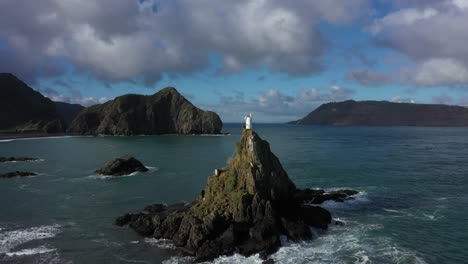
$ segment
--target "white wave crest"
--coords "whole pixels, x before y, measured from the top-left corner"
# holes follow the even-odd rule
[[[24,249],[19,251],[11,252],[6,253],[6,255],[10,257],[15,256],[24,256],[31,255],[42,254],[52,252],[56,250],[56,249],[44,247],[45,246],[41,246],[41,247],[29,249]]]
[[[16,247],[23,244],[34,240],[38,240],[55,237],[60,231],[60,226],[56,224],[54,225],[34,227],[26,229],[19,230],[7,231],[0,233],[0,253],[6,253],[4,254],[10,253],[11,250]]]
[[[144,241],[159,248],[168,249],[176,249],[176,247],[170,240],[166,239],[147,238],[146,238],[145,237]]]

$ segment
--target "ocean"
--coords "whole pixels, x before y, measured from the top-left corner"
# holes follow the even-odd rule
[[[468,128],[388,127],[338,127],[300,126],[280,124],[254,124],[254,129],[264,139],[268,140],[273,151],[278,157],[291,178],[299,188],[323,188],[327,190],[350,188],[362,192],[353,200],[342,203],[326,202],[323,206],[330,210],[334,218],[345,222],[346,226],[332,226],[312,241],[296,243],[284,239],[282,248],[271,257],[278,263],[468,263]],[[0,141],[0,156],[18,156],[39,157],[40,161],[17,163],[0,163],[0,173],[19,170],[37,172],[38,176],[22,178],[0,179],[0,263],[190,263],[191,259],[179,253],[168,241],[143,238],[130,229],[113,226],[114,219],[127,212],[135,212],[152,203],[190,202],[196,198],[215,168],[222,168],[235,150],[234,144],[241,136],[241,124],[225,124],[223,131],[232,134],[224,136],[184,136],[78,137],[52,138]],[[134,156],[151,170],[146,173],[138,173],[118,178],[107,178],[95,175],[94,170],[113,158],[126,154]],[[262,263],[258,256],[246,257],[235,255],[217,258],[213,263]]]

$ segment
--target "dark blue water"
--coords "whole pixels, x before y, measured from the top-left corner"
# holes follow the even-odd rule
[[[341,204],[329,202],[324,205],[338,218],[348,223],[343,227],[332,227],[318,238],[310,242],[296,243],[284,242],[284,247],[271,257],[279,263],[468,263],[468,257],[468,128],[413,128],[329,127],[282,125],[255,125],[254,129],[268,141],[297,187],[336,189],[345,187],[363,191],[355,200]],[[150,203],[188,202],[194,200],[215,168],[223,167],[234,150],[234,143],[240,138],[240,125],[229,124],[223,129],[233,135],[222,136],[87,137],[22,140],[0,142],[0,156],[29,156],[43,158],[41,162],[12,163],[0,164],[0,173],[18,170],[38,172],[39,176],[27,178],[0,179],[0,263],[183,263],[191,260],[182,256],[165,241],[146,240],[128,229],[112,225],[114,218],[126,212],[136,211]],[[123,154],[133,155],[151,168],[150,172],[114,179],[107,179],[94,175],[93,171],[107,161]],[[215,263],[261,263],[257,257],[230,256],[217,259]]]

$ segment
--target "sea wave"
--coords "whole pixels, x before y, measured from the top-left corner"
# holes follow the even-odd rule
[[[361,205],[365,203],[369,203],[371,201],[369,197],[367,192],[363,191],[362,191],[357,194],[352,196],[349,196],[353,199],[346,200],[343,202],[337,202],[332,200],[326,201],[321,204],[318,205],[319,206],[332,210],[335,209],[342,209],[348,207],[352,207]],[[317,206],[317,205],[318,204],[312,204],[310,205]]]
[[[44,246],[41,246],[41,247],[29,249],[24,249],[19,251],[11,252],[7,252],[6,255],[10,257],[15,256],[24,256],[40,254],[48,253],[52,252],[56,250],[55,248],[48,248]]]
[[[0,253],[9,254],[20,254],[25,255],[34,251],[34,249],[27,249],[31,251],[24,250],[17,252],[11,252],[11,250],[19,246],[28,242],[36,240],[40,240],[55,237],[60,231],[60,225],[55,224],[45,226],[33,227],[25,229],[6,231],[2,231],[0,234]]]
[[[408,209],[402,209],[400,210],[384,208],[382,209],[386,212],[390,214],[385,216],[388,217],[397,217],[413,218],[421,220],[435,221],[445,217],[444,215],[440,213],[441,209],[442,208],[437,208],[434,210],[428,210],[431,212],[425,212],[420,210]]]
[[[147,238],[146,237],[143,241],[159,248],[166,249],[176,249],[176,246],[170,240],[166,239]]]
[[[359,264],[380,263],[384,264],[389,263],[426,263],[423,258],[412,251],[401,246],[396,243],[389,237],[373,236],[372,231],[378,229],[382,229],[383,225],[367,224],[362,224],[344,220],[348,223],[345,228],[330,226],[330,230],[323,233],[315,239],[311,241],[293,242],[282,236],[282,247],[275,253],[270,256],[276,263],[283,264],[346,264],[350,263]],[[205,262],[206,264],[210,263],[217,264],[229,264],[234,263],[259,264],[264,261],[257,255],[247,257],[237,254],[230,256],[223,256],[218,258],[211,262]],[[189,263],[194,259],[189,257],[173,257],[163,262],[164,264]]]

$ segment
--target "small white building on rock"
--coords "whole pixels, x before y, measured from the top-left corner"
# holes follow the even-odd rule
[[[252,115],[251,113],[247,115],[244,118],[246,123],[245,126],[246,129],[252,129]]]

